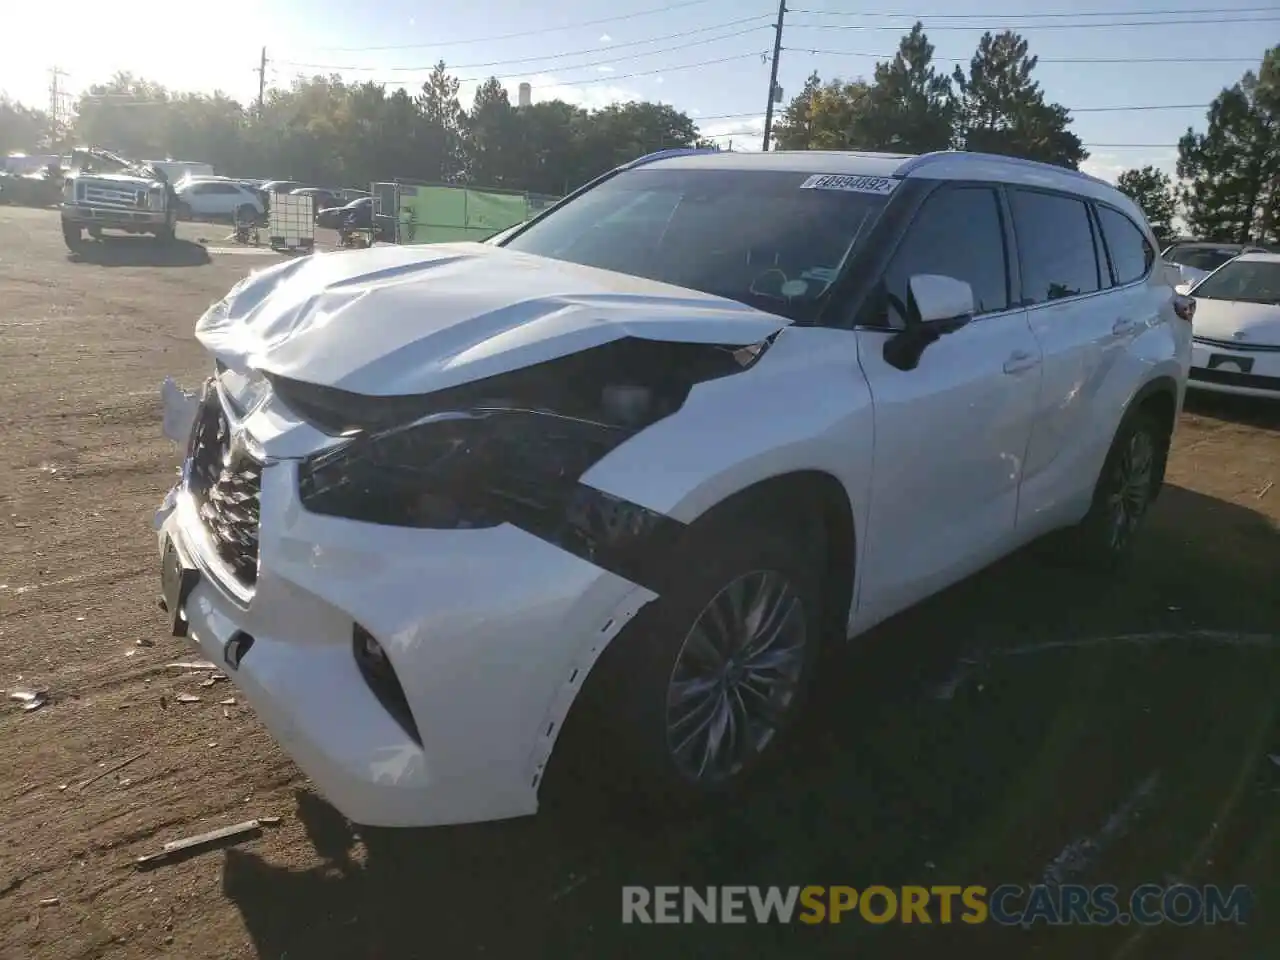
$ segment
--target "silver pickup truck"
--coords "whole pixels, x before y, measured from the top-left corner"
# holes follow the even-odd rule
[[[71,168],[62,188],[61,219],[64,241],[73,252],[83,247],[85,231],[94,239],[100,238],[103,230],[113,230],[133,234],[151,234],[163,242],[173,241],[175,234],[176,211],[170,201],[165,182],[148,166],[131,163],[99,148],[79,149],[73,155]]]

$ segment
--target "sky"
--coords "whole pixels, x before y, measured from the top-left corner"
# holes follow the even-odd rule
[[[390,0],[221,0],[213,7],[165,5],[172,42],[152,22],[152,8],[89,0],[61,0],[57,21],[74,29],[6,31],[0,38],[0,92],[30,105],[48,108],[53,67],[64,71],[58,82],[71,96],[122,69],[181,91],[222,91],[246,102],[257,95],[259,58],[266,47],[268,84],[285,86],[296,73],[339,73],[351,80],[375,80],[416,89],[440,58],[463,83],[464,107],[483,78],[499,76],[515,101],[519,82],[531,83],[534,101],[559,98],[591,108],[626,100],[660,100],[688,113],[706,134],[737,150],[759,150],[777,13],[776,0],[620,0],[610,6],[589,0],[499,0],[438,4]],[[1173,173],[1177,140],[1189,125],[1203,129],[1205,107],[1220,90],[1257,65],[1269,43],[1280,42],[1280,0],[1026,0],[892,0],[871,5],[849,0],[788,0],[778,74],[785,104],[815,69],[824,79],[870,77],[877,60],[888,60],[915,19],[923,20],[941,67],[968,60],[984,30],[1015,29],[1042,60],[1034,73],[1049,99],[1072,108],[1076,132],[1092,154],[1083,169],[1112,181],[1124,169],[1153,164]]]

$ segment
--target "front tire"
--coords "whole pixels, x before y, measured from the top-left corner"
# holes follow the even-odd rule
[[[68,249],[74,253],[78,253],[84,249],[85,243],[83,236],[83,228],[78,224],[63,220],[61,223],[64,241]]]
[[[691,542],[677,553],[686,572],[673,587],[642,610],[604,652],[594,684],[593,712],[599,714],[613,758],[605,758],[611,788],[621,788],[620,797],[648,809],[689,809],[738,789],[760,766],[776,756],[806,698],[818,652],[822,622],[819,552],[803,544],[821,540],[758,524],[740,515],[695,532]]]
[[[1075,558],[1097,569],[1108,570],[1119,566],[1130,554],[1135,536],[1155,498],[1163,477],[1163,466],[1171,439],[1168,432],[1151,412],[1139,409],[1126,416],[1117,431],[1097,483],[1091,508],[1082,522],[1071,533]]]

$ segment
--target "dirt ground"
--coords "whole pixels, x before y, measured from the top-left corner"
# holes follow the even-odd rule
[[[177,471],[177,450],[160,436],[159,382],[168,373],[193,386],[209,366],[190,334],[198,314],[268,255],[221,253],[215,228],[183,228],[216,252],[189,242],[162,264],[148,243],[116,243],[79,262],[67,257],[53,212],[0,208],[0,688],[47,688],[51,702],[31,713],[6,697],[0,708],[0,958],[255,958],[618,957],[931,956],[969,944],[987,956],[1274,957],[1280,897],[1280,485],[1280,409],[1260,403],[1199,402],[1181,419],[1167,485],[1130,570],[1111,578],[1083,577],[1031,549],[874,631],[829,671],[795,756],[746,800],[715,815],[658,828],[620,820],[559,777],[538,817],[502,824],[360,836],[322,801],[241,703],[230,685],[165,667],[190,652],[164,631],[151,514]],[[1052,874],[1086,883],[1248,883],[1257,897],[1246,928],[875,927],[857,920],[832,927],[622,926],[623,884],[1027,884]],[[144,873],[132,861],[171,840],[262,815],[281,818],[258,839]]]

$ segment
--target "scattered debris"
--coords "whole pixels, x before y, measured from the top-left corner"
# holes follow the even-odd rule
[[[232,706],[236,705],[236,699],[233,697],[229,697],[219,702],[223,706]]]
[[[192,703],[201,702],[202,697],[186,693],[180,693],[175,696],[175,700],[180,703]]]
[[[160,852],[140,857],[134,862],[138,869],[148,869],[163,862],[173,862],[195,853],[256,837],[261,834],[261,827],[274,825],[280,822],[278,817],[262,817],[164,844]]]
[[[154,641],[149,638],[140,638],[135,641],[135,645],[139,647],[150,647],[154,646]]]
[[[200,671],[216,670],[217,666],[211,662],[204,659],[199,661],[173,662],[166,664],[166,668]]]
[[[217,673],[211,675],[199,685],[204,688],[212,687],[216,683],[227,679],[224,674]]]
[[[39,906],[43,907],[47,907],[59,905],[61,899],[57,897],[43,898],[39,902]]]
[[[1269,480],[1255,495],[1257,499],[1261,499],[1271,490],[1274,485],[1274,481]]]
[[[39,709],[48,703],[49,699],[47,691],[41,690],[17,690],[10,693],[10,699],[23,703],[23,712],[32,712]]]
[[[588,881],[590,875],[586,874],[579,876],[569,873],[569,883],[553,894],[551,898],[552,903],[563,898],[573,891]]]
[[[94,776],[80,784],[78,789],[82,791],[90,785],[128,766],[137,760],[146,755],[147,751],[143,750],[101,771]]]

